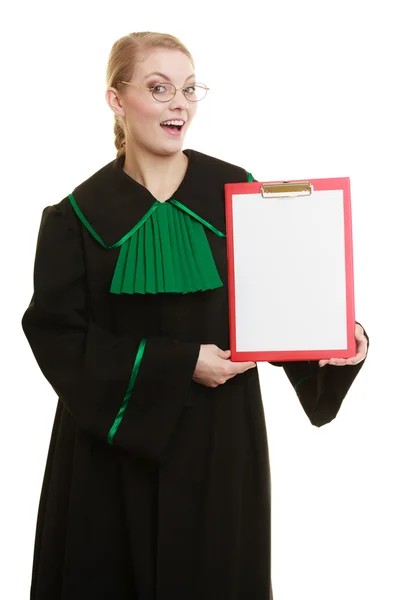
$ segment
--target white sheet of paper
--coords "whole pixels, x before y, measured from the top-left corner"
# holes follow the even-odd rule
[[[237,351],[270,351],[342,349],[347,347],[346,314],[345,244],[344,227],[343,194],[341,190],[314,191],[309,197],[264,198],[259,194],[239,194],[232,197]]]

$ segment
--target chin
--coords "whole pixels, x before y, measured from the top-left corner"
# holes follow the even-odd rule
[[[182,150],[183,144],[183,140],[179,140],[179,144],[176,140],[174,144],[166,145],[168,144],[166,144],[162,146],[161,145],[157,148],[153,148],[155,149],[153,151],[157,154],[165,156],[171,156],[175,154],[180,153]]]

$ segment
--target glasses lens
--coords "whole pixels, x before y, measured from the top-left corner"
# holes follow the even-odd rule
[[[154,86],[153,91],[153,97],[157,100],[162,102],[171,100],[174,95],[176,90],[174,85],[170,83],[162,83]]]
[[[207,91],[206,86],[204,86],[200,84],[194,84],[186,87],[184,91],[185,96],[188,100],[193,101],[199,101],[203,99],[206,95]]]

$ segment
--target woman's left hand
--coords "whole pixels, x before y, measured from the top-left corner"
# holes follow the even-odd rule
[[[355,329],[356,349],[356,356],[347,359],[339,358],[333,358],[329,360],[319,360],[319,366],[322,367],[328,364],[336,366],[356,365],[364,360],[366,356],[367,352],[367,339],[364,334],[364,330],[360,324],[356,323]]]

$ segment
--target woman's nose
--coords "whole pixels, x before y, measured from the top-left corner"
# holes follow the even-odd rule
[[[177,108],[181,108],[181,110],[189,109],[188,108],[188,101],[184,95],[183,90],[177,90],[176,94],[170,102],[170,105],[172,109]]]

